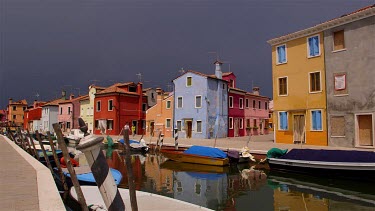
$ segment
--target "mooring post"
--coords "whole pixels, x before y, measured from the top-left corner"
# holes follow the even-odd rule
[[[88,207],[85,200],[82,190],[81,190],[79,182],[76,176],[76,174],[72,164],[71,165],[70,156],[67,147],[65,143],[61,129],[58,123],[56,123],[52,125],[57,136],[57,140],[60,148],[61,148],[67,168],[70,174],[70,177],[76,192],[78,200],[80,204],[83,211],[88,211]]]
[[[30,140],[29,142],[28,138],[26,134],[24,135],[21,133],[22,138],[24,139],[28,149],[29,153],[33,155],[33,156],[37,156],[35,154],[35,152],[31,147]]]
[[[159,147],[158,145],[159,148],[159,152],[160,151],[163,145],[164,135],[165,134],[161,134],[161,139],[159,143]]]
[[[175,150],[178,150],[178,128],[175,128],[174,130],[175,136],[175,140],[174,138],[175,144]]]
[[[28,152],[28,149],[30,149],[30,146],[26,139],[24,139],[23,135],[19,127],[18,130],[19,138],[20,138],[23,145],[25,151]]]
[[[129,133],[129,129],[125,129],[124,131],[124,135],[125,155],[125,164],[126,162],[128,180],[129,190],[130,199],[132,211],[138,211],[138,209],[136,197],[135,183],[133,175],[131,160],[130,152]]]
[[[34,153],[35,151],[35,155],[38,161],[39,160],[40,160],[39,154],[36,149],[33,139],[28,130],[27,129],[27,133],[29,137],[31,143],[33,147]]]
[[[23,139],[22,138],[20,128],[17,128],[16,131],[17,137],[18,135],[18,140],[19,140],[21,144],[21,148],[25,150],[26,151],[27,151],[26,146],[24,143]]]
[[[68,187],[65,180],[65,177],[62,170],[59,159],[58,158],[54,145],[51,135],[51,134],[48,130],[47,133],[48,138],[51,148],[56,165],[56,166],[58,169],[59,175],[63,185],[64,190],[67,191],[68,191]]]
[[[155,151],[158,149],[159,143],[161,136],[161,131],[159,131],[158,139],[157,140],[155,148]]]
[[[35,130],[36,136],[38,140],[44,156],[46,162],[48,167],[50,170],[53,175],[53,170],[49,160],[48,156],[46,152],[43,144],[39,133],[37,129],[36,132]]]
[[[81,139],[80,144],[76,148],[84,153],[88,163],[91,169],[97,185],[99,189],[106,206],[109,211],[120,211],[125,210],[125,205],[115,183],[114,179],[107,163],[105,156],[101,150],[100,146],[104,138],[102,137],[96,137],[92,135],[87,135],[87,127],[86,132],[82,130],[83,125],[85,125],[84,121],[79,117],[79,122],[82,132],[85,132],[85,137]]]

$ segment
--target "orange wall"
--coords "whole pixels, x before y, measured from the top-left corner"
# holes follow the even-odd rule
[[[157,104],[147,110],[146,115],[146,123],[147,125],[146,136],[151,136],[150,123],[154,121],[154,136],[158,136],[159,133],[158,130],[163,132],[161,133],[164,134],[164,137],[173,137],[173,125],[174,127],[173,118],[173,113],[174,97],[172,96],[165,96],[158,94],[157,99]],[[171,119],[171,127],[167,128],[166,125],[166,119]],[[167,101],[171,101],[171,105],[170,109],[167,109],[166,106]]]

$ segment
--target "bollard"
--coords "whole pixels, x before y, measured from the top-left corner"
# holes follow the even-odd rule
[[[158,139],[157,139],[155,147],[155,151],[157,151],[159,144],[159,143],[161,136],[161,131],[159,131]]]
[[[178,128],[176,128],[174,129],[175,137],[175,150],[178,150]]]
[[[165,134],[161,134],[161,139],[159,143],[159,152],[161,149],[163,145],[164,135]]]
[[[113,177],[111,173],[104,154],[99,147],[104,139],[103,137],[96,137],[92,135],[88,135],[81,139],[80,144],[76,148],[84,153],[88,163],[91,169],[96,182],[106,206],[109,211],[120,210],[125,210],[125,205],[118,190]]]

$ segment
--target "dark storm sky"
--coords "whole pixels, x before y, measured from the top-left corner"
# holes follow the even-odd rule
[[[136,73],[142,72],[145,87],[161,87],[168,90],[168,83],[178,75],[178,69],[191,69],[205,73],[214,73],[213,63],[216,57],[213,52],[217,52],[221,60],[226,61],[223,71],[233,71],[237,76],[237,84],[239,88],[251,90],[251,84],[261,87],[261,94],[272,97],[271,60],[271,48],[266,42],[267,40],[317,24],[374,3],[374,0],[162,0],[0,0],[0,108],[5,108],[10,97],[15,100],[26,99],[31,103],[39,93],[39,100],[50,100],[60,95],[62,88],[77,95],[79,91],[86,95],[88,85],[94,83],[103,86],[107,86],[115,82],[138,81]]]

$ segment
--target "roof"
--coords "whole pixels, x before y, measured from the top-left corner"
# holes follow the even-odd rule
[[[89,87],[98,89],[102,89],[102,90],[106,88],[107,87],[103,87],[92,84],[92,85],[89,86]]]
[[[270,45],[277,45],[288,41],[318,33],[328,29],[342,25],[359,20],[369,17],[374,16],[375,14],[375,4],[374,4],[359,9],[350,13],[346,14],[343,15],[337,18],[321,23],[309,28],[275,38],[272,39],[267,41]]]
[[[13,102],[8,105],[27,105],[27,101],[24,99],[22,100]]]
[[[89,100],[89,98],[90,100],[89,95],[87,95],[83,96],[80,100],[80,101]]]
[[[192,70],[188,70],[186,71],[182,74],[176,78],[172,80],[175,80],[188,73],[191,73],[202,76],[204,77],[213,79],[226,81],[227,80],[219,79],[214,75],[210,75],[199,72]],[[223,77],[224,76],[231,74],[233,72],[227,72],[223,73]]]
[[[247,93],[247,91],[237,88],[231,88],[233,87],[229,88],[229,92],[232,90],[240,92]]]
[[[70,100],[66,100],[62,102],[58,103],[60,104],[71,103],[75,101],[80,100],[83,98],[87,97],[88,99],[89,95],[83,95],[85,96],[80,96],[76,98],[74,98]]]
[[[137,85],[133,82],[129,82],[125,83],[117,83],[105,89],[98,93],[95,94],[98,95],[99,95],[111,93],[120,93],[127,94],[138,95],[138,93],[133,92],[129,92],[125,91],[122,89],[120,87],[128,85],[133,85],[131,84]]]
[[[60,99],[56,99],[48,102],[41,107],[48,106],[58,106],[59,104],[60,103],[66,100],[64,99],[58,98]]]

